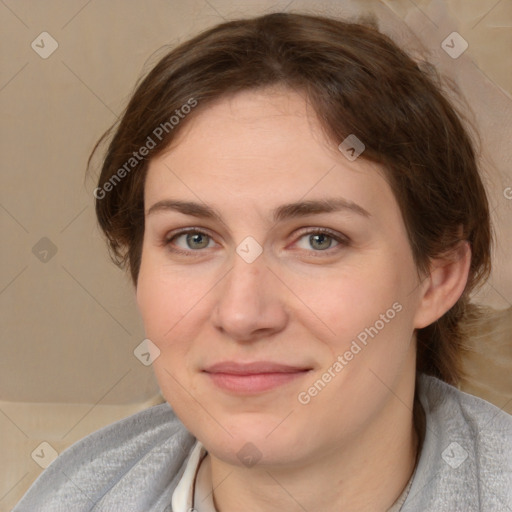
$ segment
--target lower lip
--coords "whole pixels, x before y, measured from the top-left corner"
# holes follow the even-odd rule
[[[303,371],[284,373],[282,372],[241,375],[222,373],[206,373],[215,385],[224,390],[241,394],[248,394],[266,391],[288,383],[310,372],[308,370]]]

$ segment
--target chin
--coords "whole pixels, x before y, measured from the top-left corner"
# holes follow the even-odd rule
[[[283,446],[281,442],[279,448],[273,445],[269,446],[269,443],[257,442],[256,443],[241,439],[237,441],[233,441],[228,445],[220,445],[217,443],[209,447],[209,451],[214,457],[232,466],[252,468],[256,467],[271,466],[278,466],[290,464],[294,464],[296,459],[296,454],[292,455],[290,447]]]
[[[260,421],[256,426],[254,419],[250,417],[239,422],[231,421],[230,425],[226,427],[232,436],[224,432],[222,436],[214,435],[210,429],[203,437],[199,432],[200,439],[213,456],[230,465],[251,467],[255,465],[278,465],[294,464],[299,462],[307,448],[304,444],[305,433],[301,434],[296,429],[290,430],[283,428],[273,419],[266,421]]]

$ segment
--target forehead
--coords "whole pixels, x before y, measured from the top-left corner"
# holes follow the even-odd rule
[[[283,88],[273,88],[256,91],[246,91],[220,99],[195,113],[185,124],[167,150],[150,162],[145,188],[146,208],[151,203],[165,199],[171,194],[175,198],[213,203],[220,208],[228,206],[223,201],[228,198],[231,205],[239,201],[239,206],[254,204],[277,206],[286,202],[295,202],[300,199],[320,199],[336,195],[359,204],[368,211],[377,200],[396,208],[394,197],[385,179],[382,168],[361,158],[350,162],[338,149],[338,144],[327,139],[314,111],[303,95]]]
[[[285,161],[291,156],[290,152],[297,154],[304,148],[304,142],[308,141],[307,150],[317,146],[334,152],[335,146],[331,141],[327,141],[314,111],[304,95],[283,87],[276,86],[262,89],[242,91],[231,95],[223,96],[201,108],[201,103],[179,132],[165,153],[172,152],[176,155],[187,151],[191,147],[202,147],[201,153],[193,155],[202,158],[213,157],[217,160],[239,158],[242,161],[252,159],[274,163],[277,168],[280,160]]]

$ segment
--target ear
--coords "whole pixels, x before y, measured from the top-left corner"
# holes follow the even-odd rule
[[[468,241],[460,241],[457,247],[440,257],[432,260],[429,274],[424,280],[421,285],[420,301],[414,319],[414,328],[420,328],[426,327],[440,318],[455,304],[462,294],[466,286],[471,260],[471,249]]]

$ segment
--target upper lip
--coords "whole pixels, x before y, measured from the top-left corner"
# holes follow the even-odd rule
[[[212,373],[222,373],[240,375],[244,375],[264,373],[294,373],[296,372],[309,370],[312,368],[284,364],[268,361],[260,361],[244,363],[239,363],[232,361],[227,361],[214,364],[204,369],[205,372]]]

